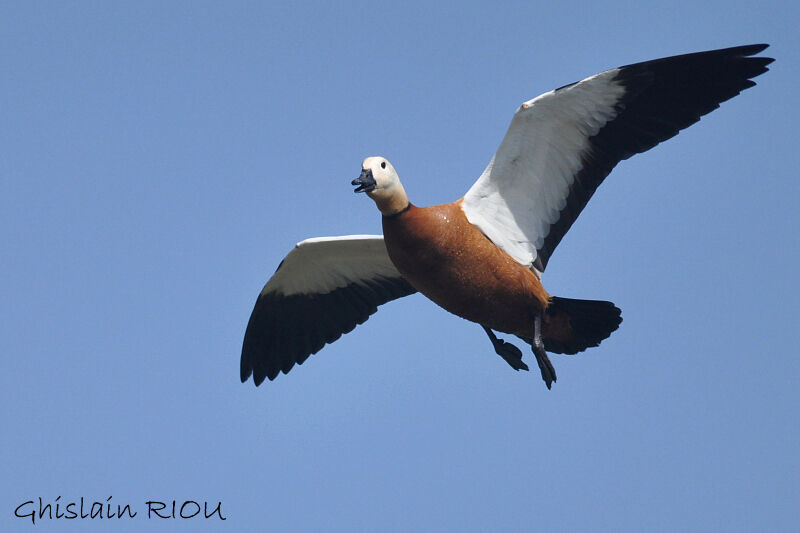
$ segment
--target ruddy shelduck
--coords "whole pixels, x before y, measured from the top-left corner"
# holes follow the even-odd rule
[[[383,236],[359,235],[306,239],[295,246],[260,293],[246,329],[241,358],[241,381],[253,374],[255,385],[289,370],[364,321],[384,303],[418,291],[447,311],[483,326],[497,353],[515,370],[529,370],[518,347],[497,337],[494,331],[515,335],[530,345],[548,389],[557,377],[546,352],[571,355],[601,344],[622,322],[620,310],[611,302],[550,297],[539,280],[552,253],[602,181],[620,161],[647,150],[673,136],[742,91],[756,84],[750,79],[766,72],[771,57],[751,57],[768,47],[760,44],[669,57],[615,68],[549,92],[520,105],[494,158],[464,197],[452,203],[422,208],[412,205],[392,164],[384,156],[364,159],[360,176],[351,183],[373,200],[382,214]]]

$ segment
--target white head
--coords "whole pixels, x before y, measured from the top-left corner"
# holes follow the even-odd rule
[[[396,214],[407,208],[409,203],[406,193],[393,166],[384,157],[367,157],[362,163],[362,171],[360,176],[351,183],[358,186],[355,192],[366,192],[368,196],[374,200],[382,214],[387,216]]]

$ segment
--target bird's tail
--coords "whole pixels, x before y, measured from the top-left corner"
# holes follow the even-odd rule
[[[542,329],[542,335],[546,351],[559,354],[574,354],[582,351],[590,347],[598,346],[600,342],[609,337],[612,332],[616,330],[622,321],[621,312],[612,302],[551,297],[550,303],[545,311]]]

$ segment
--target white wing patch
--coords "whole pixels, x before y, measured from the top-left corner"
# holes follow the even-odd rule
[[[286,296],[297,294],[326,294],[338,288],[342,288],[354,283],[362,285],[369,281],[391,278],[403,278],[389,258],[382,235],[349,235],[351,236],[313,238],[302,241],[287,255],[276,272],[262,290],[260,294],[277,293]]]
[[[523,265],[532,267],[537,253],[566,203],[570,188],[582,165],[582,157],[590,148],[589,139],[617,115],[616,105],[625,93],[625,87],[613,80],[620,69],[611,69],[567,87],[546,93],[522,104],[513,117],[510,127],[494,157],[478,180],[464,196],[463,209],[469,221],[480,229],[489,239]]]

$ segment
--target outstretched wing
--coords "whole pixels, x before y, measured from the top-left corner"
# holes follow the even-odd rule
[[[750,79],[765,72],[773,59],[764,57],[749,57],[765,49],[769,45],[759,44],[670,57],[616,68],[544,94],[522,104],[515,114],[508,131],[490,164],[464,197],[463,208],[468,219],[496,244],[519,262],[543,272],[552,253],[600,184],[618,162],[645,151],[673,136],[745,89],[756,84]]]
[[[314,238],[300,242],[286,257],[261,292],[256,302],[247,327],[243,343],[241,359],[241,379],[244,383],[252,373],[256,386],[266,378],[273,380],[280,372],[287,373],[296,364],[302,364],[308,357],[365,321],[381,304],[417,292],[395,268],[388,256],[383,237],[367,235]]]

